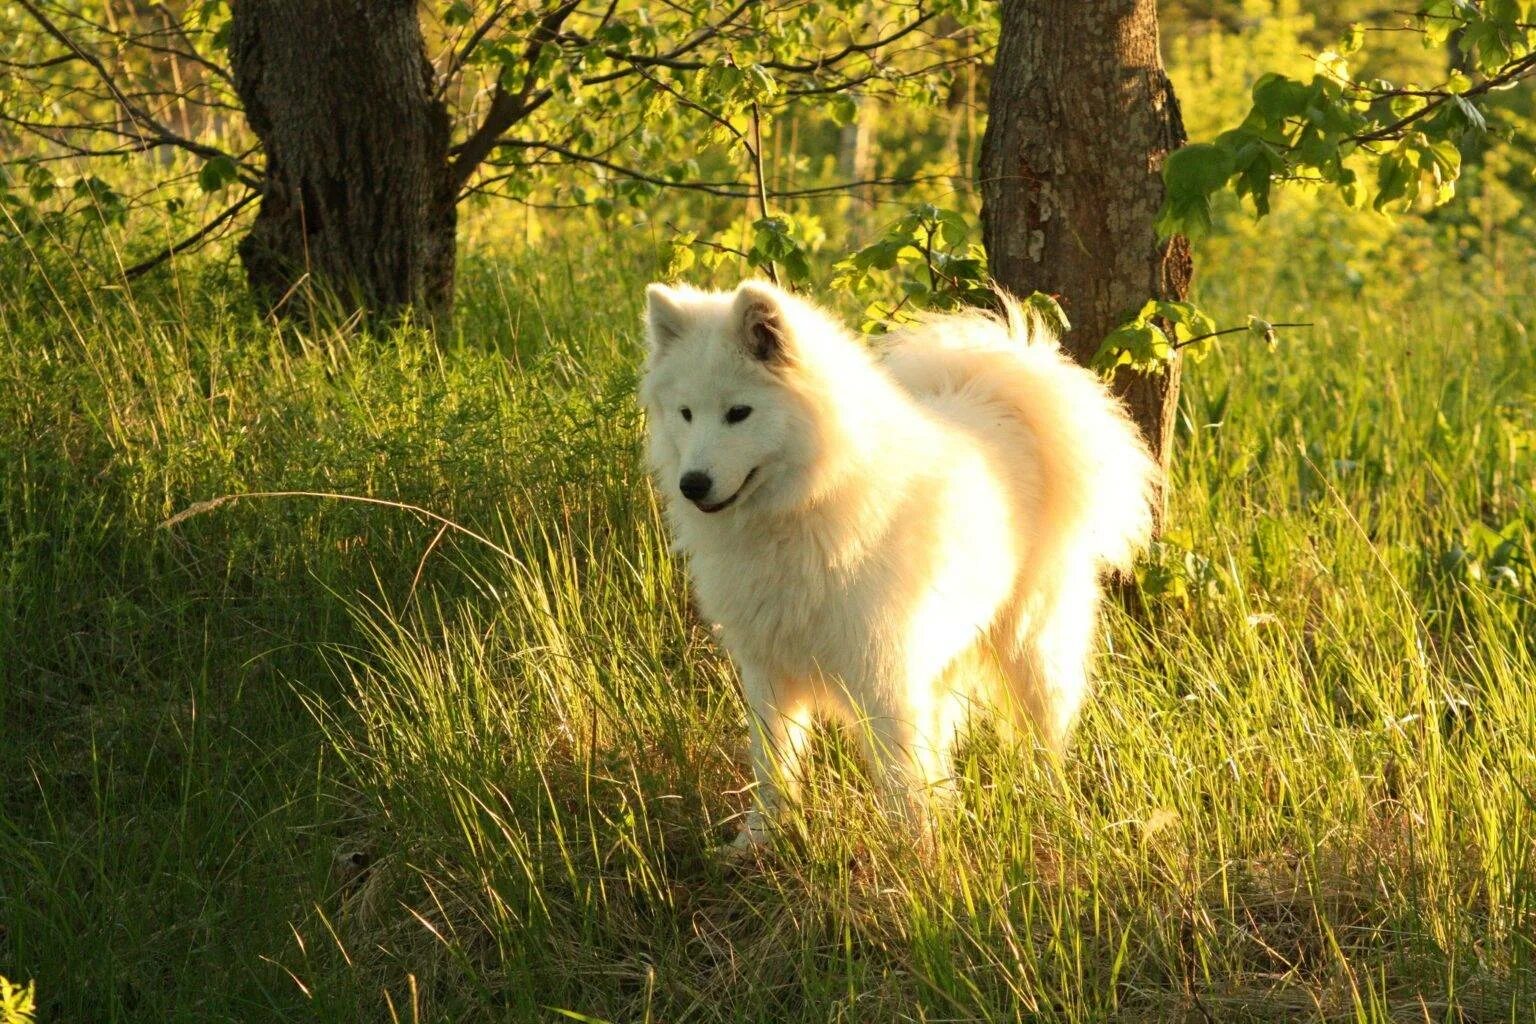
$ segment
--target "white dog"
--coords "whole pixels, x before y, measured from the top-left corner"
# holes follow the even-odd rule
[[[1102,570],[1126,567],[1150,534],[1155,466],[1134,426],[1095,375],[1071,361],[1006,298],[1006,322],[981,313],[940,316],[890,334],[878,355],[816,305],[754,280],[727,294],[653,285],[647,290],[649,351],[641,394],[649,421],[650,457],[678,548],[689,557],[700,610],[720,628],[752,711],[751,735],[758,799],[738,844],[761,841],[765,814],[796,792],[796,764],[816,712],[851,721],[884,781],[904,793],[942,783],[951,775],[951,744],[973,702],[1030,725],[1047,745],[1060,747],[1086,693]]]

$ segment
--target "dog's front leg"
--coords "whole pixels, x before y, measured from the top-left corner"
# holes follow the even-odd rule
[[[739,848],[757,846],[766,840],[767,819],[775,815],[787,800],[793,802],[799,795],[799,763],[809,741],[811,708],[797,687],[761,669],[742,667],[742,683],[747,705],[750,754],[755,781],[752,805],[747,812],[746,825],[732,844]]]
[[[869,696],[860,709],[862,717],[858,724],[858,736],[866,759],[891,808],[921,824],[928,821],[931,801],[945,802],[953,793],[953,746],[959,726],[958,704],[945,689],[942,673],[930,678],[919,676],[900,689],[884,689],[873,683],[863,689]]]

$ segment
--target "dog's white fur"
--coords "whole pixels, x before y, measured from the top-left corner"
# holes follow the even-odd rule
[[[1053,338],[1005,296],[1005,319],[978,313],[938,316],[890,334],[877,354],[819,308],[762,281],[721,293],[653,285],[647,290],[649,354],[640,394],[648,416],[651,461],[678,549],[688,556],[701,612],[720,627],[753,714],[752,755],[760,799],[741,841],[761,839],[762,813],[795,792],[795,765],[815,713],[830,713],[852,722],[885,779],[903,791],[941,783],[949,776],[951,743],[973,701],[1001,711],[1002,723],[1030,723],[1047,746],[1060,747],[1086,693],[1102,570],[1126,567],[1150,534],[1155,467],[1134,425],[1097,378],[1061,353]],[[680,492],[680,478],[689,471],[708,474],[712,488],[695,503]],[[726,422],[732,408],[752,410],[738,422]]]

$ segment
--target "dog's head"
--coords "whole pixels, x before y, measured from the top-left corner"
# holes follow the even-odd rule
[[[649,351],[640,395],[649,419],[650,457],[660,486],[674,506],[686,514],[714,515],[728,511],[771,507],[785,500],[812,452],[811,411],[801,390],[799,341],[795,324],[800,304],[774,286],[754,281],[741,284],[734,292],[710,292],[652,284],[647,290],[646,332]]]

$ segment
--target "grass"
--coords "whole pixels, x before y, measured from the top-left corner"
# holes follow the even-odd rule
[[[720,851],[744,805],[744,725],[730,670],[689,610],[683,567],[671,560],[639,460],[635,327],[649,256],[626,252],[469,263],[458,334],[438,346],[410,329],[375,335],[271,330],[239,309],[237,287],[213,264],[137,297],[17,271],[0,290],[0,975],[36,983],[40,1020],[763,1021],[890,1020],[1519,1021],[1531,1014],[1536,893],[1536,655],[1528,579],[1536,416],[1527,298],[1403,287],[1357,300],[1293,278],[1215,267],[1202,297],[1232,323],[1251,310],[1319,324],[1274,355],[1238,343],[1188,374],[1170,532],[1142,568],[1143,621],[1112,611],[1098,695],[1060,766],[978,737],[961,762],[962,800],[924,844],[878,816],[852,771],[831,772],[762,863],[736,865]],[[486,544],[411,510],[314,497],[241,499],[160,525],[203,500],[263,490],[372,496],[431,510],[482,535]],[[821,766],[847,768],[833,742]]]

